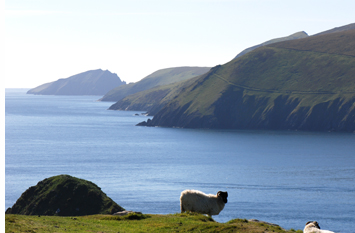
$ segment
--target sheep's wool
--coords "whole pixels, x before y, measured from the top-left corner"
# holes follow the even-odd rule
[[[218,215],[223,209],[225,205],[225,202],[224,202],[222,197],[216,195],[210,194],[206,194],[200,191],[196,190],[186,190],[181,193],[180,200],[181,213],[182,212],[189,211],[204,214],[206,214],[210,216],[213,215]],[[228,194],[225,191],[226,195]]]

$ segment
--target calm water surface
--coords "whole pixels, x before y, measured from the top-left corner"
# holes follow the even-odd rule
[[[302,229],[308,220],[317,220],[322,228],[340,232],[354,232],[355,218],[355,134],[329,133],[249,131],[202,130],[138,127],[134,125],[148,118],[144,115],[135,116],[136,112],[113,111],[105,110],[113,103],[97,102],[98,96],[46,96],[26,95],[26,89],[6,89],[5,108],[5,208],[11,207],[25,190],[43,179],[60,174],[67,174],[94,182],[110,197],[125,209],[155,214],[171,214],[179,212],[179,195],[185,189],[197,189],[207,193],[215,193],[220,190],[229,192],[229,197],[225,209],[217,216],[213,216],[216,221],[225,222],[235,218],[256,219],[275,223],[286,229]]]

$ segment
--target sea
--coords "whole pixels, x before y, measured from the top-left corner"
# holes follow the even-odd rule
[[[107,110],[112,103],[97,101],[102,96],[59,96],[26,94],[27,89],[5,89],[5,210],[13,205],[23,192],[45,178],[62,174],[66,174],[95,183],[113,200],[127,210],[137,211],[147,214],[174,214],[180,212],[179,199],[181,192],[186,189],[193,189],[212,194],[222,191],[228,191],[228,202],[221,214],[212,217],[215,221],[224,223],[236,218],[245,219],[256,219],[276,224],[286,229],[303,229],[307,221],[318,221],[321,228],[339,232],[355,232],[355,133],[276,131],[191,129],[134,126],[138,123],[153,117],[146,116],[144,111],[117,111]]]

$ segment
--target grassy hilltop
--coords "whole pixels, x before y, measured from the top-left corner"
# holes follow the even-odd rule
[[[252,233],[277,232],[282,233],[289,233],[296,232],[295,230],[285,230],[278,226],[270,225],[266,223],[249,221],[244,219],[235,219],[225,223],[219,223],[208,217],[198,214],[188,214],[183,214],[157,215],[130,214],[122,217],[109,215],[95,215],[76,217],[36,216],[14,215],[5,215],[5,232],[55,232],[59,233],[64,232],[103,232],[107,233],[128,232],[229,232]],[[299,229],[297,233],[303,233]]]
[[[260,129],[287,130],[355,131],[355,29],[313,36],[302,39],[294,40],[272,44],[258,48],[221,66],[217,66],[194,81],[191,85],[187,86],[158,112],[151,121],[141,125],[156,126],[198,128]]]
[[[248,48],[239,53],[235,58],[237,58],[259,47],[283,41],[293,40],[303,38],[308,37],[307,33],[306,33],[302,31],[300,32],[298,32],[285,37],[277,38],[270,40],[267,41],[262,43]]]

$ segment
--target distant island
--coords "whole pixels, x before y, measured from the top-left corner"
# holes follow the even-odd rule
[[[137,124],[143,126],[152,126],[194,128],[243,129],[288,130],[323,131],[336,131],[355,132],[355,34],[354,23],[312,36],[299,39],[285,41],[261,46],[223,65],[216,66],[207,73],[193,79],[192,83],[187,83],[156,112],[153,119]]]
[[[96,69],[98,70],[92,70],[77,74],[67,78],[59,79],[59,80],[41,85],[28,91],[27,94],[48,95],[103,95],[112,89],[119,86],[125,85],[126,83],[120,79],[117,75],[107,70]]]

